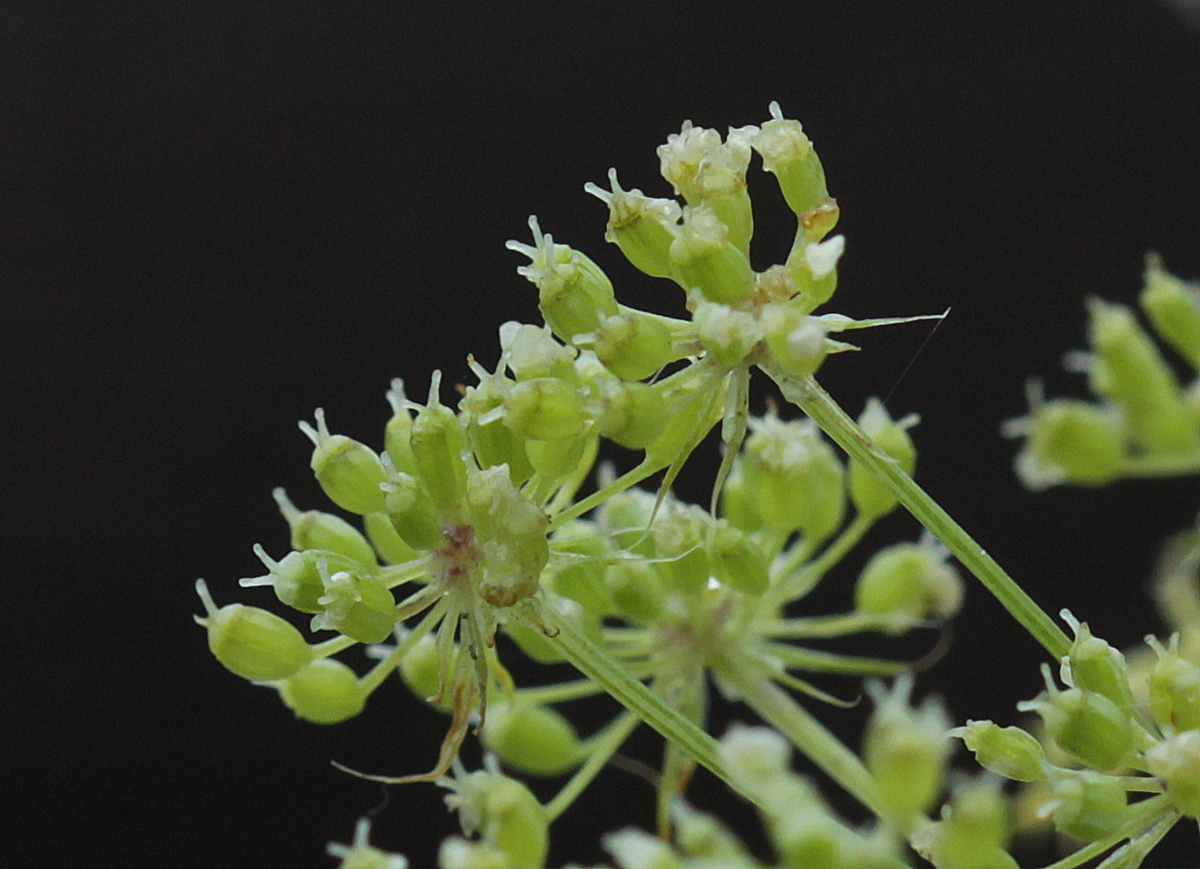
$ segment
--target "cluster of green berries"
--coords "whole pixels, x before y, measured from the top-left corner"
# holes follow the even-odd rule
[[[970,721],[955,731],[985,769],[1010,780],[1025,783],[1041,817],[1049,819],[1058,832],[1082,844],[1089,842],[1097,854],[1128,839],[1127,852],[1137,851],[1139,843],[1151,837],[1156,841],[1179,817],[1200,818],[1200,666],[1178,654],[1178,634],[1167,647],[1151,636],[1146,639],[1156,658],[1142,679],[1132,678],[1124,655],[1065,612],[1063,616],[1076,633],[1069,653],[1061,659],[1060,676],[1065,688],[1057,685],[1048,666],[1043,666],[1046,688],[1037,698],[1017,705],[1020,710],[1038,713],[1042,724],[1035,734],[1016,726],[1002,727],[991,721]],[[958,860],[933,861],[941,869],[970,865]]]
[[[1006,424],[1006,433],[1025,436],[1025,443],[1016,460],[1017,475],[1033,490],[1063,483],[1099,487],[1122,477],[1177,473],[1200,469],[1200,304],[1200,289],[1166,273],[1156,255],[1148,256],[1144,287],[1138,299],[1140,308],[1162,342],[1173,351],[1188,374],[1184,383],[1129,307],[1090,298],[1089,352],[1069,355],[1068,364],[1085,372],[1095,400],[1045,399],[1036,380],[1029,389],[1030,415]]]
[[[807,649],[795,642],[867,631],[895,634],[951,618],[962,603],[961,579],[932,539],[886,547],[871,557],[855,581],[852,612],[804,617],[790,612],[898,500],[868,469],[837,454],[812,421],[748,416],[749,370],[757,365],[776,377],[808,379],[830,353],[853,348],[832,334],[895,320],[856,321],[815,311],[833,295],[842,238],[826,238],[839,218],[819,161],[801,127],[772,104],[770,121],[721,134],[686,124],[659,149],[661,171],[680,200],[650,198],[611,179],[611,191],[587,185],[609,208],[607,236],[642,273],[673,281],[685,292],[687,319],[651,314],[618,303],[611,281],[591,259],[547,235],[531,217],[533,244],[508,243],[530,261],[517,270],[537,287],[544,325],[504,323],[494,366],[467,359],[477,383],[462,386],[456,407],[443,405],[438,371],[422,404],[393,382],[381,449],[330,430],[322,410],[300,428],[312,442],[311,469],[330,502],[357,519],[296,507],[281,489],[274,495],[291,532],[291,551],[278,560],[256,546],[265,574],[240,580],[244,587],[265,587],[327,639],[312,642],[292,622],[263,608],[235,603],[218,608],[203,580],[197,582],[210,649],[219,662],[242,678],[274,688],[297,717],[326,725],[355,716],[391,672],[452,719],[437,762],[429,773],[380,780],[447,782],[470,839],[450,839],[439,856],[442,869],[541,869],[551,813],[522,785],[491,767],[473,774],[455,766],[459,748],[470,731],[513,773],[547,776],[593,777],[637,722],[628,712],[585,739],[554,705],[605,690],[589,680],[520,688],[501,662],[494,636],[502,630],[534,661],[581,663],[558,635],[568,628],[683,717],[703,729],[713,683],[731,699],[769,683],[832,699],[794,674],[896,675],[908,664]],[[809,785],[788,771],[777,746],[771,776],[745,779],[743,791],[770,786],[804,801],[763,815],[791,866],[820,856],[827,866],[898,866],[896,831],[912,828],[941,790],[948,748],[944,715],[935,703],[909,708],[910,681],[901,679],[891,693],[871,687],[878,706],[864,749],[869,788],[891,832],[861,835],[834,818]],[[774,176],[798,227],[785,262],[757,273],[748,260],[754,222],[745,173],[754,152]],[[714,848],[733,859],[731,840],[709,821],[677,805],[694,763],[673,741],[665,751],[659,788],[659,827],[678,829],[682,848]],[[726,450],[709,507],[680,503],[669,490],[684,461],[719,422]],[[873,398],[858,419],[861,430],[907,474],[914,470],[913,417],[896,420]],[[402,869],[402,858],[372,849],[362,824],[351,846],[331,846],[345,869]],[[620,474],[598,461],[603,440],[635,453],[633,468]],[[374,664],[362,675],[334,656],[361,644]],[[613,852],[623,867],[637,861],[619,845]],[[654,492],[637,486],[659,472],[664,476]]]

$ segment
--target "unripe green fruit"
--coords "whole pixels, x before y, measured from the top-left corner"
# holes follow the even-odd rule
[[[858,421],[865,433],[889,456],[894,459],[903,472],[911,477],[915,469],[916,450],[906,430],[908,423],[894,421],[881,402],[872,396]],[[881,516],[893,510],[898,502],[897,498],[877,476],[858,461],[852,458],[849,463],[849,495],[856,509],[863,516]]]
[[[863,758],[878,788],[881,809],[887,816],[899,819],[909,819],[928,810],[940,793],[949,752],[947,718],[941,704],[934,700],[927,700],[916,710],[908,705],[912,685],[911,674],[897,677],[893,690],[887,692],[877,683],[869,683],[867,689],[877,704],[864,735]]]
[[[720,519],[710,549],[710,561],[716,578],[725,586],[750,595],[761,595],[769,586],[769,560],[748,534]]]
[[[1052,481],[1084,486],[1103,486],[1116,479],[1125,460],[1123,440],[1119,421],[1112,412],[1098,405],[1074,399],[1053,399],[1034,409],[1029,424],[1028,440],[1017,462],[1017,473],[1030,488],[1041,488]]]
[[[444,697],[434,704],[433,700],[441,689],[440,683],[441,669],[436,641],[433,636],[427,635],[419,640],[402,659],[399,667],[401,678],[411,691],[421,700],[430,703],[443,711],[449,711],[453,704],[453,697]]]
[[[595,331],[591,350],[610,372],[624,381],[639,381],[652,376],[675,357],[670,330],[661,319],[639,311],[628,310],[603,319]]]
[[[238,583],[244,587],[272,585],[280,602],[306,613],[318,613],[323,611],[324,607],[319,600],[325,592],[322,570],[362,572],[363,568],[361,564],[339,553],[316,549],[311,549],[300,552],[293,551],[278,562],[274,562],[259,545],[255,545],[255,553],[270,572],[265,576],[241,579]]]
[[[1155,649],[1159,656],[1151,672],[1149,683],[1149,698],[1152,713],[1156,723],[1163,728],[1170,728],[1177,732],[1200,729],[1200,667],[1180,655],[1177,648],[1179,642],[1173,638],[1172,645],[1168,650],[1156,644]]]
[[[859,576],[855,586],[855,605],[859,612],[881,615],[905,616],[914,619],[927,617],[946,618],[956,614],[962,602],[962,581],[955,569],[945,562],[945,554],[932,545],[917,543],[901,543],[887,547],[873,555]]]
[[[383,510],[383,493],[379,486],[386,481],[386,473],[378,455],[366,445],[342,435],[331,435],[326,425],[323,409],[315,411],[317,425],[315,429],[306,422],[300,423],[301,430],[315,443],[310,465],[316,478],[325,493],[335,504],[352,513],[363,514]]]
[[[783,118],[778,103],[772,102],[770,107],[772,118],[763,124],[759,133],[752,141],[753,146],[762,156],[764,168],[775,175],[789,207],[796,215],[801,216],[818,206],[827,195],[825,175],[820,160],[798,121]]]
[[[619,185],[615,169],[610,169],[608,175],[612,191],[608,192],[590,182],[585,186],[585,190],[603,200],[610,209],[605,235],[607,241],[617,244],[630,263],[648,275],[665,278],[671,276],[670,245],[674,238],[680,214],[679,204],[672,200],[646,197],[639,189],[623,190]]]
[[[368,540],[387,564],[400,564],[411,560],[417,556],[416,551],[398,534],[387,513],[371,513],[363,517],[364,528]]]
[[[442,526],[435,503],[418,479],[408,474],[397,473],[385,485],[384,508],[393,528],[405,544],[415,550],[429,550],[438,545],[442,538]]]
[[[1063,659],[1064,669],[1063,678],[1074,687],[1100,694],[1108,698],[1120,709],[1132,709],[1135,701],[1130,687],[1128,669],[1124,656],[1115,648],[1105,641],[1092,635],[1086,623],[1079,623],[1067,609],[1060,613],[1076,633],[1069,654]]]
[[[951,735],[959,736],[974,754],[978,763],[987,770],[1010,779],[1026,782],[1039,781],[1046,777],[1044,766],[1046,759],[1045,751],[1037,739],[1025,731],[1015,726],[1001,728],[992,721],[968,720],[965,726],[951,731]]]
[[[585,411],[580,393],[577,387],[561,379],[548,377],[540,377],[516,383],[504,398],[504,422],[514,431],[527,438],[538,440],[558,440],[582,434],[588,422],[588,415]]]
[[[207,629],[209,648],[218,661],[235,674],[252,681],[277,681],[291,676],[311,660],[311,650],[298,630],[282,618],[266,610],[234,603],[217,609],[203,580],[197,580],[196,589],[206,609],[206,616],[195,620]]]
[[[1110,770],[1126,765],[1134,748],[1134,731],[1129,710],[1119,708],[1113,701],[1101,694],[1076,688],[1060,691],[1054,685],[1047,665],[1042,668],[1048,689],[1034,700],[1017,704],[1020,711],[1036,711],[1044,720],[1047,733],[1063,750],[1084,764],[1098,770]]]
[[[467,437],[462,425],[453,411],[441,404],[438,392],[441,380],[440,371],[431,378],[430,394],[427,405],[421,408],[413,422],[410,441],[419,478],[424,488],[443,519],[453,518],[465,490],[466,470],[464,455],[467,449]],[[404,530],[396,529],[404,537]]]
[[[337,552],[359,563],[365,568],[374,567],[376,563],[376,555],[371,545],[361,532],[341,517],[315,510],[301,511],[289,500],[283,487],[276,487],[272,494],[291,530],[291,546],[297,550],[316,549]]]
[[[1145,279],[1145,287],[1139,298],[1139,303],[1162,338],[1186,359],[1195,368],[1200,369],[1200,288],[1182,281],[1163,270],[1161,260],[1155,255],[1148,255]]]
[[[1200,730],[1189,730],[1169,737],[1147,751],[1145,756],[1149,771],[1166,782],[1167,792],[1175,808],[1184,815],[1193,819],[1200,818]]]
[[[325,593],[320,600],[324,608],[322,613],[313,617],[313,630],[324,629],[335,630],[362,643],[380,643],[391,638],[396,621],[395,602],[392,592],[375,579],[357,576],[349,571],[328,572],[327,567],[324,572],[325,580]]]
[[[602,434],[611,440],[630,449],[642,449],[655,441],[664,431],[667,421],[667,408],[660,391],[651,385],[638,382],[615,381],[601,389],[601,413],[599,421]]]
[[[1090,770],[1070,771],[1056,771],[1051,781],[1054,804],[1052,816],[1056,829],[1060,832],[1087,842],[1103,839],[1117,832],[1128,817],[1127,796],[1118,779]]]
[[[683,225],[670,245],[670,255],[674,270],[673,277],[687,290],[698,290],[707,301],[730,305],[737,305],[749,298],[754,288],[754,272],[746,255],[729,238],[728,229],[707,205],[685,208]]]
[[[541,776],[553,776],[561,774],[577,764],[580,758],[580,743],[574,728],[566,718],[550,707],[537,705],[490,704],[482,733],[484,744],[498,755],[504,763],[521,772]]]
[[[329,658],[323,658],[312,662],[278,685],[282,700],[297,716],[313,723],[322,724],[338,723],[358,715],[365,706],[366,694],[353,670],[339,661]]]
[[[710,357],[722,365],[732,367],[741,365],[764,338],[763,329],[757,317],[750,312],[711,302],[700,302],[694,313],[694,319],[700,340]]]
[[[790,374],[801,377],[815,374],[828,353],[827,333],[823,324],[795,303],[783,302],[763,305],[761,319],[765,341],[776,364]]]

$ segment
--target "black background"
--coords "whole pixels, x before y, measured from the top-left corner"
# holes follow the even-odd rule
[[[360,720],[327,729],[296,722],[273,695],[226,674],[206,653],[192,581],[206,576],[219,603],[255,599],[235,579],[260,572],[251,545],[282,553],[287,536],[268,493],[282,483],[303,508],[321,505],[296,421],[323,405],[334,429],[375,443],[388,413],[382,394],[398,375],[420,396],[433,367],[461,383],[468,351],[492,365],[501,321],[536,319],[536,299],[503,240],[528,240],[527,215],[607,267],[624,302],[672,314],[681,302],[673,287],[636,274],[603,239],[604,207],[581,189],[616,165],[623,182],[665,196],[653,149],[686,118],[716,128],[765,121],[770,99],[803,122],[823,158],[848,242],[835,309],[857,317],[953,311],[921,351],[926,325],[860,335],[864,353],[827,362],[822,381],[855,414],[869,394],[887,394],[894,413],[921,412],[919,480],[1052,612],[1069,605],[1101,635],[1127,645],[1158,626],[1144,588],[1160,539],[1191,521],[1197,507],[1194,480],[1121,484],[1106,492],[1026,493],[1014,482],[999,422],[1023,412],[1023,380],[1036,371],[1056,394],[1081,390],[1080,377],[1061,372],[1061,352],[1083,344],[1085,294],[1132,302],[1148,248],[1184,277],[1200,276],[1200,35],[1164,5],[1130,0],[921,3],[394,3],[0,4],[0,299],[5,662],[2,755],[8,859],[43,865],[330,866],[323,843],[349,839],[354,819],[380,805],[382,789],[332,770],[330,758],[376,772],[408,773],[431,764],[444,721],[389,683]],[[948,694],[955,717],[1014,719],[1013,704],[1039,691],[1038,648],[974,585],[949,657],[922,678],[923,689]],[[615,771],[563,818],[554,861],[599,859],[597,832],[648,820],[649,788]],[[376,839],[425,865],[450,824],[431,785],[396,789],[376,820]],[[783,255],[789,230],[772,181],[755,166],[758,268]],[[812,612],[843,607],[858,555],[815,597]],[[1195,827],[1177,833],[1152,866],[1195,851]],[[898,517],[870,539],[877,545],[916,536],[916,524]],[[711,446],[681,490],[700,498],[713,469]],[[713,803],[718,789],[701,775],[696,799]],[[861,714],[815,709],[839,727]],[[653,761],[653,738],[630,750]]]

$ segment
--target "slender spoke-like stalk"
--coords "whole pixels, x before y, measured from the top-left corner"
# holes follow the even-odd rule
[[[810,377],[798,378],[776,370],[767,370],[786,397],[813,419],[829,437],[883,481],[913,515],[948,548],[951,552],[1046,650],[1055,659],[1067,653],[1071,644],[1069,638],[1033,600],[964,529],[885,453],[881,450],[821,387]]]

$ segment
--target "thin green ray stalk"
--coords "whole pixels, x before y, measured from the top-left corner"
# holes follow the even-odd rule
[[[933,533],[1035,639],[1055,658],[1066,655],[1072,642],[1051,618],[955,520],[888,457],[811,377],[796,377],[768,368],[768,373],[779,386],[784,395],[817,423],[826,434],[851,456],[876,474],[922,524]]]
[[[735,687],[744,702],[773,727],[789,739],[796,748],[856,799],[877,814],[882,814],[874,780],[860,758],[784,691],[764,676],[720,659],[713,662],[714,675]]]
[[[586,676],[598,683],[614,698],[666,738],[676,743],[699,764],[707,768],[731,787],[738,789],[726,770],[720,756],[718,743],[713,737],[655,695],[620,664],[595,644],[570,619],[554,619],[553,624],[559,631],[553,642],[566,659]]]

